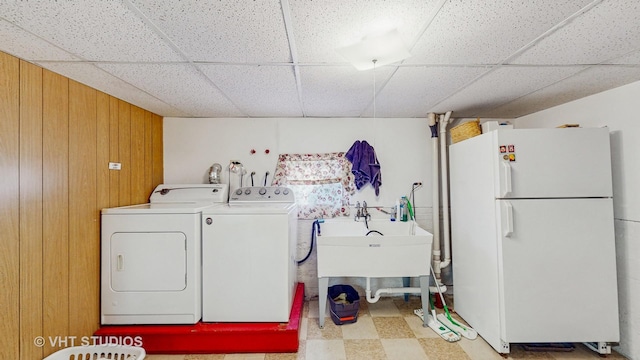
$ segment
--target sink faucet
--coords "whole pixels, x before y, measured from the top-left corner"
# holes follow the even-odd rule
[[[367,204],[366,201],[363,201],[363,206],[362,217],[364,217],[365,223],[366,228],[369,229],[368,226],[368,220],[370,220],[371,216],[368,212]]]
[[[368,221],[371,217],[371,215],[369,214],[366,201],[363,201],[363,203],[361,207],[359,200],[356,204],[356,214],[354,217],[354,221],[358,221],[359,218],[364,218],[365,223],[367,230],[368,228]]]

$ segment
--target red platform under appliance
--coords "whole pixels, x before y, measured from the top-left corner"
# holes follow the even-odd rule
[[[288,323],[205,323],[201,322],[191,325],[116,325],[102,326],[94,335],[101,338],[103,343],[110,342],[127,342],[129,346],[133,340],[135,345],[140,344],[147,353],[154,354],[227,353],[262,353],[285,352],[297,352],[299,344],[299,331],[304,301],[304,284],[298,282]]]

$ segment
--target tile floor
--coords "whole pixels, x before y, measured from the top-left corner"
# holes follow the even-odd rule
[[[529,359],[567,360],[572,359],[601,359],[598,355],[581,344],[575,344],[576,348],[570,352],[539,352],[525,351],[520,345],[512,344],[510,356],[500,357],[480,336],[475,340],[471,341],[464,338],[459,342],[449,343],[441,339],[429,328],[423,328],[421,319],[413,314],[413,310],[420,307],[419,297],[413,297],[406,303],[402,297],[381,298],[376,304],[368,304],[365,299],[361,300],[357,323],[336,326],[327,314],[324,329],[318,327],[318,300],[306,301],[300,331],[300,344],[298,353],[278,354],[232,354],[146,355],[149,360],[295,360],[376,360],[380,359],[399,360],[443,360],[476,359],[480,360]],[[626,359],[620,355],[616,353],[606,356],[607,359]]]

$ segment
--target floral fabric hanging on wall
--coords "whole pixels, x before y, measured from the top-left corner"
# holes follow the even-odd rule
[[[280,154],[272,182],[272,186],[285,186],[291,188],[295,195],[299,210],[298,218],[303,219],[329,218],[349,215],[349,197],[355,193],[354,177],[351,171],[351,162],[346,159],[344,151],[335,153],[313,154]]]

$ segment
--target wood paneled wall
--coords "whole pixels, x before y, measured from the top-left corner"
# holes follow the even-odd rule
[[[3,315],[0,324],[0,359],[18,359],[39,360],[62,347],[78,345],[82,337],[90,336],[99,328],[100,306],[100,209],[146,202],[153,188],[163,181],[162,117],[52,72],[0,52],[0,309]],[[122,170],[108,170],[108,162],[121,162]]]

